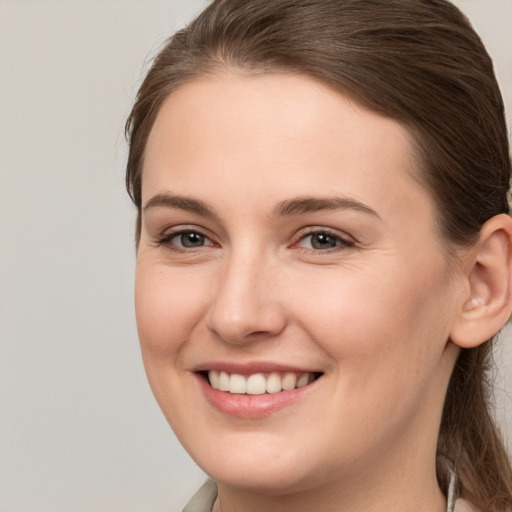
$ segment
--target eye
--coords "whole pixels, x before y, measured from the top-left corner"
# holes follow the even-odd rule
[[[164,234],[154,241],[157,246],[162,246],[175,251],[185,251],[191,249],[199,249],[203,247],[213,247],[215,244],[208,236],[197,230],[193,229],[175,229],[172,231]]]
[[[338,235],[336,235],[327,231],[317,231],[304,234],[297,244],[298,247],[311,249],[319,251],[331,250],[338,247],[342,248],[346,247],[350,247],[355,244],[351,241],[345,239]]]
[[[196,248],[204,246],[209,246],[213,245],[211,241],[204,235],[198,232],[194,231],[183,231],[181,232],[172,234],[167,241],[173,245],[182,248]]]

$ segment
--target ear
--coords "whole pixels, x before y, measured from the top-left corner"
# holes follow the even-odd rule
[[[462,348],[473,348],[488,340],[498,332],[508,319],[512,310],[512,254],[511,250],[512,240],[512,218],[503,213],[492,218],[482,226],[478,242],[471,248],[463,259],[465,290],[457,315],[450,334],[451,341]]]

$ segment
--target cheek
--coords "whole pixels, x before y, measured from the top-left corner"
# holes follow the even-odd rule
[[[353,269],[349,272],[332,272],[310,283],[302,283],[308,291],[306,295],[297,288],[292,296],[301,298],[296,301],[297,318],[303,327],[344,370],[353,373],[353,378],[359,380],[368,379],[368,373],[388,374],[390,380],[398,379],[401,367],[409,376],[426,370],[425,365],[434,366],[442,353],[449,335],[452,302],[450,285],[442,266],[417,274],[415,268],[403,262],[393,267],[379,266],[379,270],[367,267],[360,271]]]
[[[203,308],[202,291],[195,280],[187,279],[186,272],[182,273],[171,272],[164,268],[142,262],[137,264],[135,287],[135,305],[138,331],[143,355],[157,358],[166,357],[174,357],[190,336],[191,331],[195,328],[202,314]]]
[[[411,274],[404,278],[404,266],[401,272],[388,269],[387,273],[378,274],[370,272],[345,274],[342,279],[331,278],[308,288],[309,292],[297,301],[297,316],[310,336],[328,355],[331,362],[332,392],[324,408],[330,411],[330,422],[324,426],[330,433],[325,439],[345,438],[339,433],[344,431],[350,440],[354,457],[370,443],[373,447],[397,437],[413,423],[420,429],[424,407],[428,407],[433,418],[438,411],[426,404],[438,403],[435,398],[441,396],[444,378],[440,378],[440,363],[449,333],[450,317],[450,292],[445,280],[434,273],[414,278]],[[346,449],[340,442],[329,447],[333,454]],[[378,434],[374,428],[379,425]]]

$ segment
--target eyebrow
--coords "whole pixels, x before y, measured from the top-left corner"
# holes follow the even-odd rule
[[[273,217],[282,217],[306,214],[326,210],[351,209],[375,216],[380,219],[380,217],[377,212],[368,206],[361,202],[351,198],[340,196],[319,197],[305,196],[282,201],[273,209]],[[158,207],[164,207],[182,210],[197,214],[204,217],[213,218],[217,217],[213,209],[202,201],[190,197],[165,193],[161,193],[154,196],[147,201],[143,208],[144,211]]]
[[[216,217],[214,211],[205,203],[199,200],[185,196],[173,195],[165,193],[161,193],[154,196],[147,201],[143,208],[144,212],[152,208],[160,207],[164,207],[184,210],[205,217],[212,218]]]
[[[377,212],[368,206],[361,202],[351,198],[340,196],[319,197],[305,196],[283,201],[274,209],[273,215],[278,217],[285,216],[301,215],[324,210],[353,209],[374,216],[381,219]]]

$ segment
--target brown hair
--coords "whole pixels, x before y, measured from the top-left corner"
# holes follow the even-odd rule
[[[509,212],[507,197],[511,168],[503,102],[494,74],[492,62],[478,36],[458,9],[445,0],[215,0],[187,27],[171,37],[154,61],[141,87],[126,126],[130,146],[126,178],[128,191],[139,211],[137,239],[140,233],[141,183],[146,142],[160,106],[172,91],[195,78],[224,69],[236,69],[251,73],[285,72],[307,74],[333,85],[370,109],[397,120],[407,127],[413,136],[421,170],[419,179],[432,194],[437,206],[439,230],[448,247],[472,245],[478,237],[482,224],[494,215]],[[462,489],[485,512],[501,512],[512,510],[512,468],[490,411],[489,363],[492,347],[491,340],[478,347],[461,351],[448,388],[440,431],[438,454],[452,461],[462,479]]]

